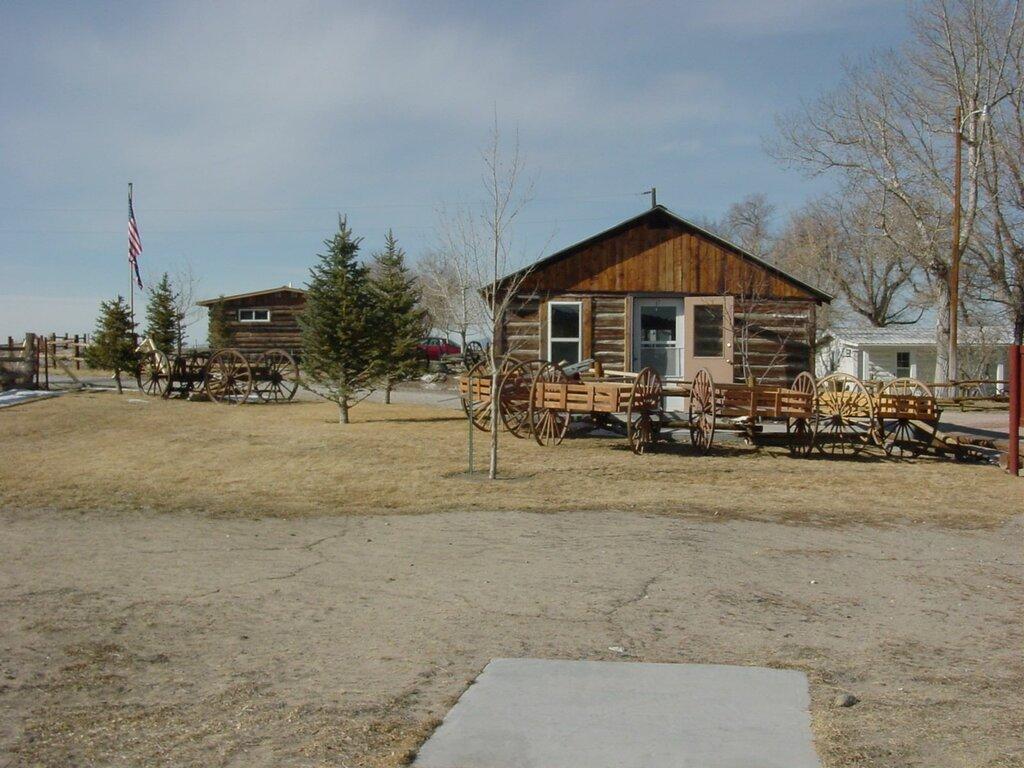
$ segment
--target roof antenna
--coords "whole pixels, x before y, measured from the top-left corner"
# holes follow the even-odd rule
[[[656,209],[657,205],[656,187],[652,187],[650,190],[639,193],[642,195],[650,195],[651,199],[651,207]]]

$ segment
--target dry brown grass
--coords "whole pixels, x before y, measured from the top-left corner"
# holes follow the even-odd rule
[[[458,412],[422,406],[362,404],[354,412],[352,425],[338,426],[333,405],[317,403],[238,407],[144,398],[136,394],[80,393],[0,411],[0,430],[6,450],[0,469],[0,505],[18,508],[200,510],[223,514],[280,515],[457,510],[527,510],[626,509],[671,513],[697,513],[780,520],[881,523],[911,519],[972,526],[1000,522],[1020,509],[1020,485],[993,467],[962,465],[934,458],[902,463],[881,458],[794,460],[783,450],[720,445],[711,456],[695,456],[687,446],[672,446],[643,457],[632,456],[622,439],[592,437],[566,441],[558,448],[541,448],[533,442],[502,436],[503,480],[466,479],[466,422]],[[484,435],[478,432],[478,465],[484,463]]]

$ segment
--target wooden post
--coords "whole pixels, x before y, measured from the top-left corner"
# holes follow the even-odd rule
[[[1024,348],[1020,345],[1010,345],[1010,394],[1008,435],[1009,439],[1007,462],[1007,471],[1013,476],[1019,476],[1020,460],[1019,448],[1020,440],[1019,436],[1022,420],[1022,399],[1024,399],[1024,380],[1022,380],[1022,362],[1024,362]]]
[[[44,359],[44,389],[49,390],[49,354],[50,348],[44,337],[44,345],[43,349]]]
[[[76,333],[74,336],[74,348],[73,353],[75,358],[74,362],[76,371],[80,369],[80,365],[79,340],[79,334]]]
[[[26,333],[22,355],[24,362],[31,367],[30,386],[37,388],[39,384],[38,345],[36,339],[36,335],[32,333]]]

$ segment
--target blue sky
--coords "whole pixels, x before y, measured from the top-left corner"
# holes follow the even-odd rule
[[[640,211],[648,203],[636,193],[655,185],[661,202],[685,216],[719,216],[732,201],[764,191],[785,212],[823,189],[823,183],[780,168],[761,148],[776,115],[836,84],[844,62],[899,43],[907,33],[904,3],[873,0],[755,0],[655,3],[207,3],[17,3],[0,4],[0,333],[91,330],[99,299],[127,292],[126,187],[133,180],[137,215],[145,249],[141,261],[146,280],[190,262],[206,297],[303,281],[323,239],[333,233],[337,211],[345,212],[369,254],[391,226],[413,261],[436,241],[437,209],[480,199],[481,155],[495,108],[505,132],[517,131],[536,194],[515,236],[523,253],[532,256],[573,242]]]

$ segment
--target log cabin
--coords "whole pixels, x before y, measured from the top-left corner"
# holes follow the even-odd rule
[[[210,314],[220,312],[229,344],[243,352],[259,353],[272,349],[283,349],[294,355],[298,353],[301,344],[298,317],[305,305],[305,291],[288,285],[269,289],[198,301],[197,305],[206,307]]]
[[[785,385],[802,371],[813,372],[816,308],[832,297],[720,237],[676,215],[660,204],[497,281],[498,291],[511,296],[508,309],[501,320],[496,342],[501,352],[523,360],[539,358],[567,364],[593,357],[607,370],[637,371],[650,365],[664,377],[691,379],[699,368],[707,368],[716,380]]]

